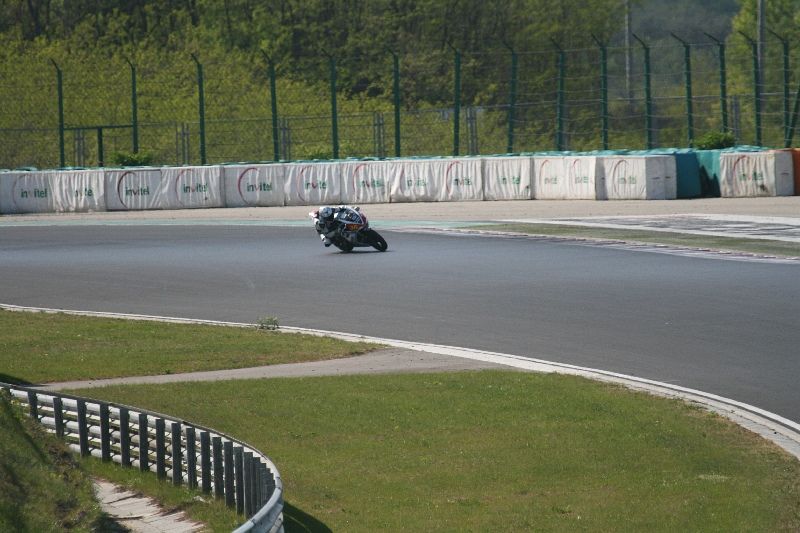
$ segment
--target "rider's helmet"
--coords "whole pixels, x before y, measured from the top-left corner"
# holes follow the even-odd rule
[[[324,206],[326,207],[322,207],[319,211],[319,218],[325,220],[329,220],[332,218],[333,214],[333,209],[328,206]]]

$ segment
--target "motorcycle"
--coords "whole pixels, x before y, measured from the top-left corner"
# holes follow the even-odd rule
[[[359,207],[353,208],[344,206],[339,208],[334,217],[335,229],[335,235],[330,237],[331,243],[345,253],[351,252],[356,247],[372,247],[381,252],[385,252],[388,247],[386,240],[377,232],[370,227],[366,216]],[[316,220],[320,214],[317,210],[308,214],[312,219]]]

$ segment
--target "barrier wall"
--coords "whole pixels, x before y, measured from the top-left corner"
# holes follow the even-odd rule
[[[533,168],[533,160],[529,157],[492,157],[483,159],[483,191],[485,200],[520,200],[533,198],[532,176]]]
[[[601,159],[593,156],[547,156],[547,157],[534,157],[534,169],[535,183],[533,196],[537,199],[580,199],[593,200],[598,198],[598,163]]]
[[[391,162],[390,172],[391,176],[390,202],[415,202],[483,200],[482,162],[480,158],[465,158],[463,159],[438,159],[396,160]]]
[[[634,200],[657,200],[691,196],[778,196],[800,194],[800,174],[793,166],[800,166],[800,152],[789,150],[764,151],[751,147],[701,151],[622,152],[564,153],[515,156],[314,162],[242,164],[217,166],[72,170],[56,171],[0,172],[0,213],[12,214],[104,210],[135,210],[257,206],[361,204],[396,202],[434,202],[535,199]],[[683,184],[676,178],[682,172]]]
[[[619,200],[656,200],[675,199],[677,195],[677,188],[675,176],[676,167],[674,156],[614,156],[602,158],[602,185],[598,190],[598,199]]]
[[[293,163],[286,165],[285,182],[284,187],[285,199],[284,204],[289,206],[304,205],[313,205],[338,204],[342,202],[341,187],[341,172],[340,163],[306,162],[308,163]]]
[[[0,174],[0,212],[9,214],[96,211],[106,210],[105,190],[102,170],[76,170],[66,171],[13,172]]]
[[[774,150],[772,151],[739,153],[735,152],[722,153],[720,157],[720,192],[723,197],[789,196],[794,194],[793,164],[791,150]]]
[[[341,203],[358,204],[383,203],[389,203],[389,191],[393,178],[391,162],[383,161],[355,161],[341,163],[340,167],[341,185]]]
[[[226,207],[258,207],[283,206],[285,202],[285,180],[286,166],[279,164],[259,164],[257,165],[227,165],[222,167],[222,179],[224,184],[225,202]]]

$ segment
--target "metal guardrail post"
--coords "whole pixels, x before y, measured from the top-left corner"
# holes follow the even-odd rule
[[[188,426],[185,433],[186,439],[186,449],[187,471],[187,478],[189,489],[196,489],[198,485],[197,479],[196,460],[196,450],[195,427]]]
[[[107,462],[111,460],[111,438],[110,431],[109,408],[108,404],[102,403],[99,405],[100,411],[100,428],[101,450],[101,457],[104,462]]]
[[[172,481],[174,486],[180,486],[182,483],[182,437],[181,424],[178,422],[171,422],[171,443],[172,465]]]
[[[201,490],[205,493],[211,493],[211,462],[210,439],[210,434],[206,431],[201,431],[200,436],[201,469]]]
[[[138,417],[138,427],[139,449],[139,468],[141,472],[149,471],[149,439],[148,418],[146,414],[140,413]]]
[[[64,436],[63,407],[63,403],[61,398],[57,396],[53,398],[54,422],[56,435],[61,438],[65,437]]]
[[[30,417],[38,421],[38,399],[36,393],[32,391],[28,391],[27,395],[28,397],[29,409],[29,413]]]
[[[212,437],[213,461],[214,491],[215,499],[222,499],[224,496],[224,473],[223,468],[222,445],[221,437],[217,436]]]
[[[233,453],[233,442],[226,440],[223,445],[224,467],[224,491],[226,506],[230,508],[235,508],[235,488],[234,483],[235,479]]]
[[[244,501],[245,490],[244,487],[244,475],[243,468],[244,470],[243,448],[237,445],[234,450],[235,476],[236,504],[236,509],[238,514],[243,514],[245,506]]]
[[[130,448],[130,411],[126,408],[119,408],[119,415],[120,439],[120,460],[122,465],[126,467],[131,467]]]
[[[166,479],[166,466],[165,433],[165,420],[159,417],[156,421],[156,471],[159,479]]]
[[[90,455],[89,444],[89,438],[87,422],[87,415],[86,404],[84,400],[77,400],[77,412],[79,436],[79,441],[80,453],[82,457],[86,457]]]

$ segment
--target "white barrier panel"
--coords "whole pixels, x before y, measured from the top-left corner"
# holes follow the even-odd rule
[[[567,199],[573,199],[594,200],[598,198],[597,188],[601,181],[597,179],[599,162],[598,157],[588,156],[567,156],[562,160],[563,168],[563,173],[565,184]]]
[[[108,210],[140,210],[174,208],[178,206],[171,204],[169,184],[162,177],[162,168],[126,168],[124,169],[110,169],[105,171],[106,204]]]
[[[103,174],[102,170],[77,170],[75,171],[48,171],[3,173],[0,179],[0,212],[12,214],[93,211],[105,211],[105,198]]]
[[[286,169],[284,189],[286,205],[332,205],[341,203],[341,176],[339,163],[294,163],[286,165]]]
[[[533,198],[531,183],[533,159],[528,157],[492,157],[483,159],[483,176],[484,200],[514,200],[529,199]]]
[[[720,159],[720,191],[722,197],[790,196],[794,194],[793,166],[791,153],[787,151],[767,151],[768,152],[728,153],[722,153]]]
[[[393,161],[390,174],[392,178],[390,197],[392,202],[445,201],[483,200],[481,160],[477,158],[469,159],[430,159]]]
[[[223,198],[222,175],[221,166],[199,166],[195,167],[162,167],[162,184],[168,188],[170,208],[196,208],[223,207],[225,203]]]
[[[384,161],[360,161],[358,162],[345,162],[340,164],[342,190],[340,200],[344,203],[354,204],[389,203],[389,184],[391,180],[391,167],[389,163]]]
[[[568,196],[568,191],[563,172],[563,156],[533,157],[533,174],[534,178],[533,197],[536,199],[566,199]]]
[[[260,165],[228,165],[222,167],[222,172],[226,202],[226,207],[242,207],[251,206],[255,207],[284,206],[284,191],[285,165],[277,164],[264,164]]]
[[[621,200],[631,199],[650,200],[675,199],[677,190],[675,172],[676,166],[674,156],[655,156],[613,156],[601,158],[602,173],[604,185],[599,188],[598,199]]]

